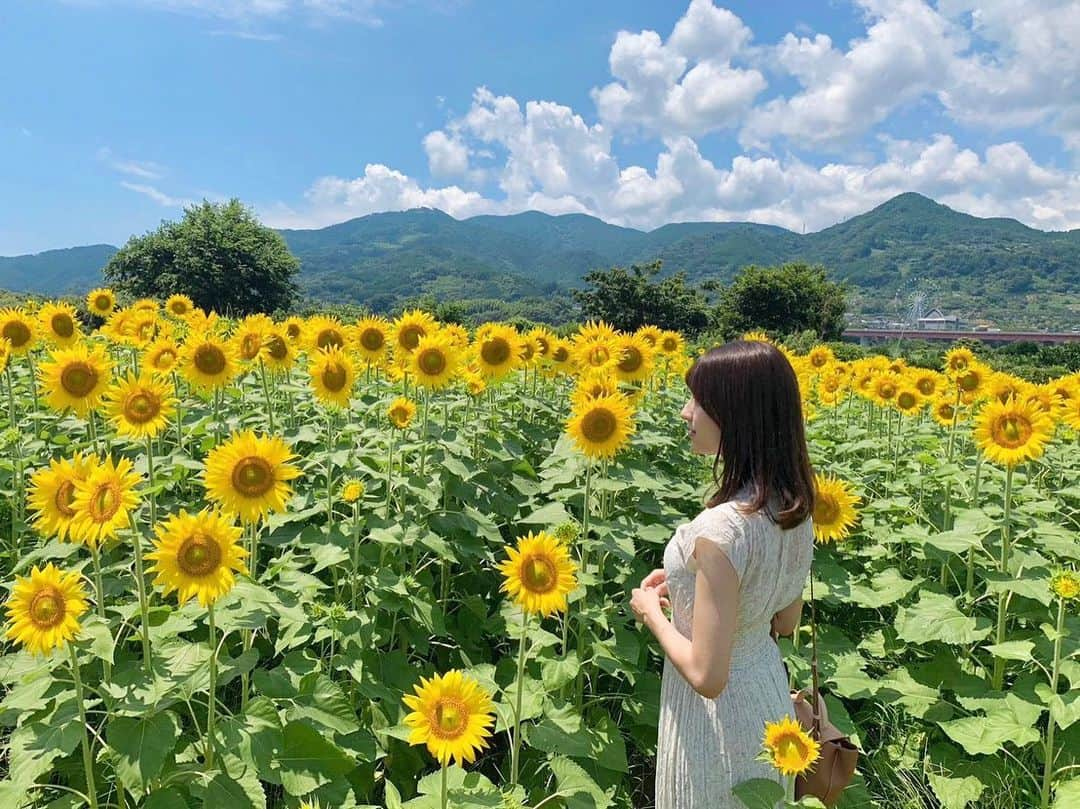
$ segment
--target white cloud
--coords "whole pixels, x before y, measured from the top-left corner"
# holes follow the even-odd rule
[[[184,198],[173,197],[150,185],[123,181],[119,184],[124,188],[148,197],[158,204],[164,207],[177,208],[183,208],[195,203],[195,200]]]
[[[1068,19],[1052,32],[1043,24],[1020,21],[1008,31],[1007,0],[990,0],[971,10],[969,0],[942,0],[937,10],[918,0],[859,0],[868,20],[866,34],[840,48],[825,34],[788,34],[766,48],[751,46],[752,32],[733,14],[707,0],[693,0],[665,42],[656,31],[619,32],[608,55],[613,81],[592,91],[597,121],[551,100],[521,100],[480,86],[468,110],[422,138],[430,173],[441,184],[431,186],[382,164],[368,164],[359,178],[322,177],[310,186],[300,207],[270,206],[266,215],[271,224],[311,228],[378,211],[431,205],[459,218],[482,213],[511,213],[532,209],[553,213],[584,212],[617,224],[649,229],[674,221],[737,220],[777,224],[793,230],[817,230],[864,211],[904,191],[917,191],[975,216],[1009,216],[1043,229],[1080,228],[1080,172],[1037,162],[1012,133],[977,151],[958,143],[942,121],[934,136],[915,139],[888,134],[889,117],[904,104],[942,102],[937,111],[960,119],[989,100],[996,71],[1019,70],[1024,76],[1002,78],[1003,104],[1033,125],[1049,127],[1080,148],[1080,99],[1066,97],[1080,69],[1027,93],[1022,89],[1048,77],[1052,59],[1034,58],[1039,41],[1053,54],[1074,41]],[[661,144],[652,167],[621,162],[615,154],[613,135],[636,130],[658,136]],[[740,141],[763,149],[715,160],[702,153],[699,134],[741,125]],[[797,79],[801,89],[750,108],[766,83],[760,71],[768,65]],[[782,139],[791,150],[803,145],[844,151],[825,165],[774,147]],[[1016,9],[1042,20],[1040,9],[1016,0]],[[1059,63],[1071,66],[1080,52],[1080,42]],[[1031,54],[1031,65],[1019,65],[1022,54]]]
[[[151,161],[138,161],[122,159],[115,156],[108,147],[101,147],[97,153],[97,158],[108,165],[114,170],[120,173],[151,180],[160,179],[165,173],[165,168]]]
[[[591,91],[601,121],[613,128],[637,129],[670,135],[687,134],[695,135],[735,126],[754,100],[766,88],[766,82],[759,70],[732,66],[731,60],[743,53],[752,33],[736,15],[725,9],[715,7],[711,0],[692,0],[686,13],[676,24],[667,42],[662,42],[658,33],[650,30],[634,33],[620,30],[609,56],[609,66],[616,81]]]

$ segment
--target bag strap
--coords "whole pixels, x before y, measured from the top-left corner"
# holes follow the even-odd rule
[[[810,573],[811,622],[812,656],[811,664],[812,674],[812,686],[813,690],[812,697],[813,729],[812,734],[813,738],[820,740],[820,725],[821,719],[819,709],[819,684],[818,661],[816,641],[816,608],[813,590],[813,564],[811,560]]]

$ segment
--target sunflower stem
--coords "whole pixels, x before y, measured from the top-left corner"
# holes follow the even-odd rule
[[[264,396],[267,402],[267,416],[270,420],[270,432],[274,432],[273,425],[273,403],[270,397],[270,387],[267,383],[267,368],[266,363],[262,362],[262,357],[260,353],[259,358],[259,377],[262,381],[262,396]]]
[[[581,572],[583,577],[587,575],[590,510],[592,464],[590,459],[586,459],[586,470],[585,479],[582,529]],[[584,668],[585,624],[583,612],[579,609],[578,614],[578,631],[577,646],[579,666],[575,683],[576,703],[580,710],[583,701],[584,691]]]
[[[966,564],[966,573],[965,590],[969,604],[974,598],[974,547],[968,549]],[[972,508],[978,508],[979,500],[980,476],[982,459],[981,455],[977,455],[976,459],[973,488],[971,503]]]
[[[330,408],[326,408],[326,434],[327,440],[326,463],[326,496],[328,532],[332,532],[334,525],[332,496],[333,472],[332,456],[334,441],[334,411]]]
[[[93,759],[87,724],[83,684],[81,678],[78,659],[74,645],[69,643],[70,663],[76,691],[76,698],[79,712],[82,735],[82,755],[87,787],[87,795],[91,809],[97,809],[98,805],[97,793],[93,769]]]
[[[449,805],[448,802],[448,766],[446,762],[443,761],[441,771],[441,803],[442,809],[447,809]]]
[[[133,543],[135,554],[136,580],[140,609],[142,643],[144,666],[148,674],[152,672],[149,631],[148,602],[145,583],[142,546],[142,535],[132,513],[129,518],[133,537]]]
[[[359,501],[353,503],[352,544],[352,567],[351,590],[351,608],[355,611],[357,607],[357,583],[359,576],[359,537],[360,533],[359,516]]]
[[[206,735],[204,755],[207,770],[212,770],[214,766],[214,743],[215,721],[217,676],[217,643],[213,604],[209,604],[208,610],[209,646],[210,650],[209,671],[209,686]]]
[[[1055,757],[1053,747],[1056,720],[1052,709],[1048,716],[1048,723],[1046,739],[1044,745],[1044,767],[1041,792],[1041,809],[1047,809],[1050,805],[1050,795]],[[1054,644],[1054,651],[1050,685],[1051,700],[1057,693],[1057,688],[1060,671],[1062,638],[1064,634],[1065,598],[1059,597],[1059,601]]]
[[[100,547],[95,543],[90,549],[91,553],[94,571],[94,581],[96,593],[96,610],[99,616],[107,627],[107,620],[105,610],[103,581],[100,558]],[[105,680],[108,681],[111,677],[112,665],[110,661],[104,660],[104,667]]]
[[[390,514],[390,508],[392,488],[392,475],[394,446],[396,435],[393,428],[390,433],[388,451],[386,489],[385,517],[388,521]]]
[[[181,388],[179,378],[175,370],[171,372],[176,400],[176,423],[177,445],[182,453],[184,449],[182,427],[183,416]]]
[[[1008,574],[1010,543],[1011,498],[1013,475],[1013,466],[1007,466],[1004,496],[1004,512],[1002,528],[1002,537],[1000,569],[1003,574]],[[1007,591],[1002,591],[998,597],[997,625],[995,643],[999,644],[1003,643],[1005,638],[1007,603]],[[1005,665],[1005,659],[995,656],[992,678],[992,688],[999,691],[1003,684]]]
[[[519,642],[519,652],[517,664],[517,676],[514,717],[514,730],[512,744],[511,771],[511,789],[517,786],[518,780],[521,727],[521,714],[526,648],[527,631],[528,627],[528,614],[523,608],[522,613],[522,633]]]
[[[429,395],[426,387],[423,392],[423,410],[422,425],[421,448],[420,477],[423,482],[424,479],[428,446],[428,430],[429,408]]]
[[[155,481],[154,452],[152,437],[146,436],[145,443],[147,458],[148,476],[150,484],[148,491],[148,497],[150,512],[150,522],[151,528],[157,524],[157,517],[156,496],[154,491]]]

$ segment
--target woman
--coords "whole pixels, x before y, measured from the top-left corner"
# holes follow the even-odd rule
[[[665,653],[659,719],[656,779],[656,809],[721,809],[744,806],[732,793],[732,787],[751,778],[783,779],[769,764],[755,759],[761,751],[765,725],[793,712],[787,678],[774,635],[791,635],[799,623],[802,591],[812,560],[814,484],[805,437],[797,379],[791,365],[779,350],[765,342],[735,341],[701,355],[684,377],[692,394],[682,411],[694,453],[714,455],[713,478],[719,489],[696,519],[679,526],[665,550],[662,568],[652,571],[633,592],[630,604],[635,616],[656,636]],[[663,612],[670,604],[672,620]]]

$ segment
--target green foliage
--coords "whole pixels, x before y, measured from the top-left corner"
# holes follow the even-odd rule
[[[693,335],[699,333],[708,323],[707,301],[699,290],[685,285],[685,275],[681,272],[655,282],[651,280],[661,271],[662,262],[655,261],[644,265],[633,264],[629,269],[619,267],[589,272],[583,279],[592,289],[573,290],[572,295],[580,305],[584,319],[602,320],[623,331],[632,332],[645,325],[652,325]]]
[[[754,329],[784,333],[812,330],[822,339],[837,339],[843,331],[846,306],[846,285],[828,280],[824,266],[812,266],[799,262],[773,267],[749,266],[739,273],[730,286],[723,290],[719,307],[715,314],[720,331],[730,338]]]
[[[180,222],[164,222],[156,231],[131,239],[109,262],[103,271],[106,280],[118,291],[137,297],[163,298],[176,293],[186,294],[200,307],[233,316],[289,308],[298,290],[292,279],[299,269],[299,263],[276,232],[261,225],[252,213],[237,200],[222,205],[206,202],[188,207]]]

